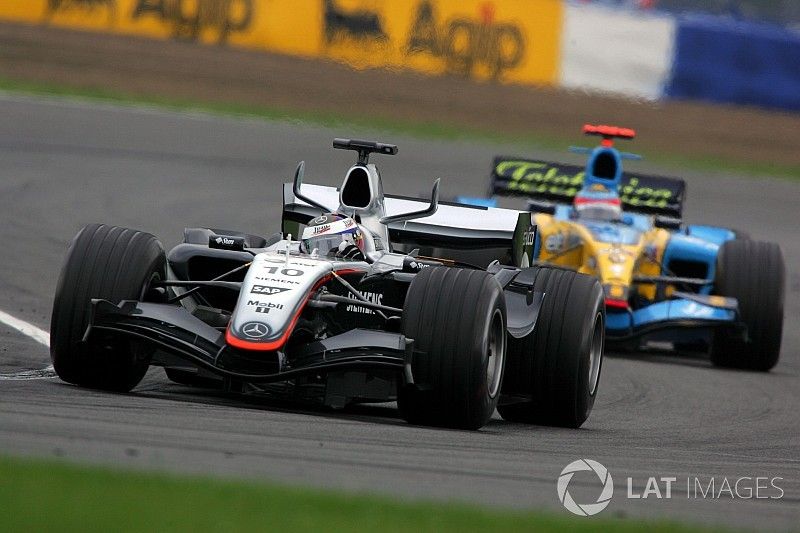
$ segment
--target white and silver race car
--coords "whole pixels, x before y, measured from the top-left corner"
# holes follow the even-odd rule
[[[358,162],[349,169],[340,188],[303,185],[304,162],[299,164],[293,183],[284,184],[282,231],[268,239],[244,233],[204,228],[186,228],[183,242],[167,253],[154,235],[99,223],[85,226],[72,241],[58,282],[51,323],[51,355],[56,372],[65,381],[86,387],[128,392],[139,383],[150,365],[164,367],[168,378],[178,383],[244,393],[277,395],[339,408],[355,402],[397,402],[403,417],[411,423],[474,429],[484,426],[496,409],[508,420],[579,428],[589,416],[597,393],[603,353],[605,312],[602,290],[597,279],[556,267],[530,265],[536,234],[529,212],[439,203],[437,180],[430,201],[384,195],[380,176],[370,154],[396,155],[396,145],[336,138],[334,148],[358,151]],[[419,250],[436,250],[445,257],[423,256]]]

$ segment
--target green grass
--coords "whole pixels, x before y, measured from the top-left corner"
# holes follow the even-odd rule
[[[199,477],[183,477],[80,466],[51,461],[14,459],[0,456],[0,505],[3,531],[193,531],[375,531],[383,532],[398,531],[504,531],[564,531],[639,531],[646,528],[650,533],[708,531],[666,522],[647,522],[597,518],[571,518],[563,516],[482,509],[458,504],[402,503],[383,498],[363,495],[357,496],[249,482],[215,480]]]
[[[575,137],[557,137],[533,134],[507,135],[497,132],[451,125],[435,122],[416,122],[376,117],[354,117],[314,110],[303,111],[234,103],[196,102],[149,96],[136,95],[107,90],[78,88],[42,83],[26,82],[0,78],[0,91],[63,98],[76,98],[118,104],[149,106],[178,111],[196,111],[218,115],[300,123],[343,129],[359,128],[429,139],[468,140],[515,146],[522,154],[538,149],[562,151],[575,142]],[[742,175],[779,177],[800,180],[800,166],[792,165],[726,159],[712,156],[690,156],[672,153],[654,152],[643,150],[642,154],[646,160],[675,172],[685,169]]]

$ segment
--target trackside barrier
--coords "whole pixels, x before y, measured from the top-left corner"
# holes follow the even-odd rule
[[[363,0],[3,0],[0,4],[0,19],[97,31],[165,39],[170,38],[250,48],[293,55],[342,61],[356,68],[408,69],[429,74],[452,74],[474,79],[531,84],[554,85],[557,77],[563,6],[560,0],[399,0],[385,1]]]
[[[652,100],[661,98],[666,84],[669,80],[672,61],[675,30],[675,18],[668,16],[628,11],[593,5],[567,4],[562,35],[562,56],[560,74],[560,85],[565,88],[607,92]]]
[[[671,81],[666,90],[666,97],[678,99],[699,99],[727,103],[744,104],[800,111],[800,33],[769,25],[739,22],[709,17],[679,18]]]
[[[383,68],[414,71],[432,75],[452,75],[474,80],[563,87],[655,100],[663,98],[696,99],[800,110],[800,34],[782,28],[710,17],[677,17],[628,11],[562,0],[66,0],[3,0],[0,4],[0,20],[161,39],[173,39],[253,49],[289,55],[336,60],[357,68]]]

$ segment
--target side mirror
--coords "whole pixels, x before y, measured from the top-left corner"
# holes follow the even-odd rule
[[[380,219],[380,223],[385,225],[393,223],[428,217],[436,213],[438,209],[438,203],[440,179],[437,178],[433,185],[429,207],[423,210],[391,216],[385,216]]]
[[[550,215],[554,215],[556,211],[556,206],[552,203],[534,200],[528,200],[527,207],[527,212],[540,213]]]
[[[301,193],[301,189],[304,172],[305,161],[301,161],[298,165],[295,173],[293,185],[293,193],[295,197],[312,206],[320,210],[323,214],[335,211],[327,208],[321,204],[309,198]]]
[[[658,228],[676,231],[680,229],[683,221],[679,218],[670,217],[661,215],[656,215],[654,221],[654,226]]]

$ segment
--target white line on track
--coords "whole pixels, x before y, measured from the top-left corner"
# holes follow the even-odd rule
[[[0,310],[0,323],[4,324],[37,342],[49,348],[50,344],[50,334],[47,332],[31,324],[6,313]],[[0,381],[7,380],[49,379],[56,377],[56,375],[52,365],[42,369],[34,370],[26,370],[14,373],[6,374],[0,374]]]

